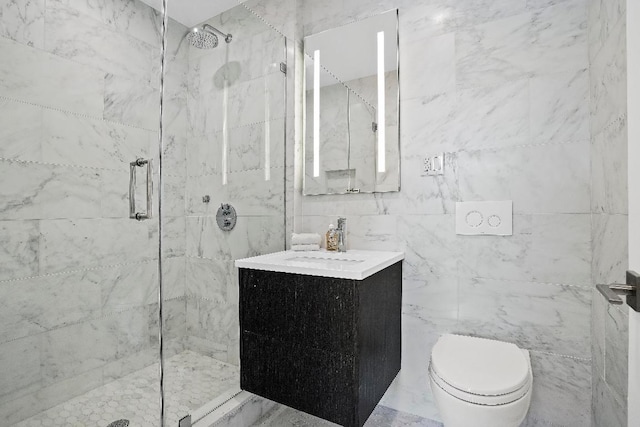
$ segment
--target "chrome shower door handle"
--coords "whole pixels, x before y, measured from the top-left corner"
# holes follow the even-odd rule
[[[130,218],[140,221],[151,218],[152,206],[152,192],[153,188],[152,177],[153,174],[152,169],[152,160],[140,158],[130,163],[129,208],[130,206]],[[146,165],[147,169],[146,180],[146,212],[136,212],[136,202],[135,198],[136,180],[136,171],[137,167],[142,167]]]
[[[634,310],[640,312],[640,301],[638,297],[638,289],[640,289],[640,274],[630,270],[626,272],[626,283],[622,284],[615,283],[613,284],[600,284],[596,285],[597,290],[601,293],[610,304],[619,305],[625,303],[621,296],[626,296],[626,303]]]

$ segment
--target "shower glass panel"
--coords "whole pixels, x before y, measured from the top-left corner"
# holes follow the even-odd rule
[[[130,164],[141,158],[140,166],[134,166],[138,185],[131,187],[138,213],[146,209],[146,168],[152,165],[157,176],[159,144],[161,13],[136,0],[107,0],[98,2],[54,0],[16,0],[0,4],[0,226],[0,426],[55,425],[81,425],[104,426],[121,419],[120,425],[160,426],[159,329],[159,226],[157,209],[146,220],[129,219]]]
[[[178,421],[189,414],[194,424],[240,391],[239,360],[238,281],[234,259],[284,250],[285,245],[285,76],[280,67],[286,59],[285,37],[262,19],[244,3],[210,16],[203,9],[193,21],[172,10],[182,8],[180,1],[170,0],[168,7],[169,22],[164,94],[162,191],[162,250],[164,395],[166,405],[165,426],[177,426]],[[217,215],[222,204],[232,206],[238,215],[233,229],[224,232],[218,225]]]

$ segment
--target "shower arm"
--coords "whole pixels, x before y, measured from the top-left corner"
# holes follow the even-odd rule
[[[232,35],[230,34],[226,34],[222,32],[214,27],[208,24],[203,24],[202,28],[206,30],[208,30],[218,34],[223,37],[226,42],[229,43],[232,41]]]

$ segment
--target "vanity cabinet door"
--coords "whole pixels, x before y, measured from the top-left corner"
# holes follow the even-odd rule
[[[342,279],[253,270],[240,269],[240,322],[243,330],[270,337],[286,342],[294,342],[311,349],[351,353],[355,352],[356,334],[356,309],[357,299],[355,281]]]

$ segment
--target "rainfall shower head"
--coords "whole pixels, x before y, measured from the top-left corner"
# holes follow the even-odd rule
[[[191,45],[199,49],[212,49],[218,46],[218,38],[217,33],[224,37],[224,40],[229,44],[232,39],[232,34],[225,34],[208,24],[205,24],[201,27],[195,27],[190,30],[186,36]]]

